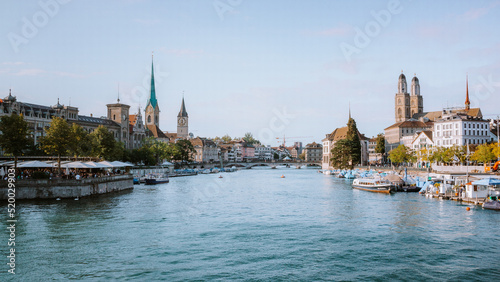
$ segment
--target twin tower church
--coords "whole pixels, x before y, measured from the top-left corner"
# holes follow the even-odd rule
[[[411,81],[411,86],[410,93],[408,93],[407,83],[405,75],[402,72],[398,80],[398,91],[395,95],[395,119],[396,123],[399,123],[411,120],[432,121],[442,118],[443,111],[438,111],[424,112],[423,101],[422,95],[421,97],[419,80],[415,75]],[[470,108],[470,103],[468,89],[468,80],[466,86],[465,104],[464,108],[459,108],[452,110],[452,112],[463,113],[478,118],[482,118],[482,114],[479,108]]]

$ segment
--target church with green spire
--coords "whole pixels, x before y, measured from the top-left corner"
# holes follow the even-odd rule
[[[162,132],[159,126],[159,117],[160,111],[157,100],[156,96],[154,76],[154,66],[152,60],[151,73],[151,78],[150,95],[147,102],[145,110],[145,124],[148,131],[148,135],[157,138],[166,142],[170,139]]]
[[[148,135],[163,140],[167,142],[174,142],[179,139],[189,139],[188,126],[188,117],[183,96],[181,109],[177,118],[177,133],[164,132],[160,129],[159,125],[160,111],[156,94],[155,86],[154,73],[154,66],[152,61],[151,74],[151,78],[150,95],[147,101],[145,112],[145,124],[148,131]]]

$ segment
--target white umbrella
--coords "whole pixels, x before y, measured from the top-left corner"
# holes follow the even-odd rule
[[[19,168],[34,168],[46,167],[51,167],[53,166],[44,162],[38,161],[27,161],[29,162],[24,162],[18,165]]]
[[[93,168],[93,167],[84,163],[80,162],[72,162],[62,165],[61,166],[61,167],[70,168]]]
[[[102,161],[98,163],[100,164],[107,165],[109,167],[119,167],[111,162],[106,161]]]
[[[126,163],[118,161],[114,161],[110,163],[112,164],[116,167],[132,167],[133,165]]]
[[[90,161],[89,162],[85,162],[85,164],[89,165],[95,168],[109,168],[113,166],[102,163],[98,163]]]
[[[5,175],[6,174],[4,169],[2,166],[0,169],[0,176],[3,178]]]

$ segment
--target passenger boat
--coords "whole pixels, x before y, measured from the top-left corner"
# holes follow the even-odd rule
[[[152,175],[148,175],[145,179],[145,184],[148,185],[153,185],[165,183],[168,183],[169,181],[168,175],[158,176]]]
[[[386,193],[388,194],[392,192],[392,185],[387,180],[371,178],[363,178],[359,179],[355,179],[353,182],[352,187],[356,189],[380,193]]]

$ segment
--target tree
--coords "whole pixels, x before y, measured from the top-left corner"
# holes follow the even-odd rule
[[[467,154],[465,146],[460,146],[454,145],[450,150],[453,157],[453,161],[455,161],[455,163],[458,159],[458,162],[463,163],[466,161],[466,154]]]
[[[405,145],[401,144],[395,149],[389,152],[389,159],[394,163],[400,164],[411,160],[412,156],[411,152],[409,152],[409,150]]]
[[[304,160],[305,160],[305,152],[301,153],[298,157],[299,159]]]
[[[500,159],[500,147],[498,146],[498,142],[496,142],[491,144],[490,143],[491,150],[492,148],[492,152],[498,160],[499,157]]]
[[[196,152],[193,145],[192,144],[189,140],[179,140],[175,145],[176,148],[179,155],[178,154],[178,159],[182,162],[187,162],[191,160],[192,155]]]
[[[351,148],[350,155],[352,165],[360,164],[361,160],[361,145],[359,136],[359,132],[358,132],[355,120],[353,118],[349,118],[347,125],[348,128],[347,135],[346,139],[350,141]]]
[[[113,133],[109,131],[107,127],[100,125],[95,131],[90,134],[90,137],[92,141],[92,155],[104,159],[113,159],[114,153],[116,153],[116,147],[117,145]]]
[[[75,157],[82,156],[87,156],[91,154],[92,148],[91,141],[88,133],[79,125],[74,122],[70,128],[70,133],[72,137],[74,142],[69,145],[69,153]]]
[[[486,164],[495,158],[495,156],[490,145],[488,144],[482,144],[477,147],[476,150],[472,156],[471,159],[478,162],[483,163],[486,167]]]
[[[232,138],[228,135],[226,135],[228,134],[224,135],[221,139],[226,143],[230,142],[231,140],[232,142]]]
[[[167,159],[168,155],[169,148],[169,144],[168,144],[157,139],[153,137],[150,137],[146,139],[142,147],[144,151],[147,155],[150,154],[153,156],[154,160],[153,164],[155,165],[159,164],[161,160]]]
[[[352,169],[353,165],[352,158],[351,159],[352,153],[353,141],[347,139],[343,139],[336,142],[333,149],[331,151],[331,163],[333,167],[341,169]]]
[[[384,155],[385,153],[385,138],[383,134],[381,133],[377,135],[376,142],[377,142],[376,144],[375,151],[376,153]]]
[[[56,154],[58,158],[58,173],[61,174],[61,156],[67,155],[70,146],[74,141],[73,137],[71,134],[71,130],[66,120],[62,118],[58,117],[54,117],[51,122],[50,127],[45,131],[46,135],[42,138],[41,142],[43,150],[48,154]]]
[[[243,138],[242,138],[246,143],[250,145],[255,144],[260,144],[260,141],[256,140],[253,136],[252,133],[248,132],[247,132]]]
[[[9,116],[3,116],[0,121],[0,146],[5,152],[14,156],[14,167],[17,168],[17,164],[18,156],[20,155],[32,145],[34,144],[33,140],[30,136],[30,131],[28,127],[28,124],[21,115],[13,113]]]

